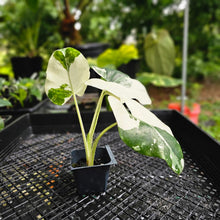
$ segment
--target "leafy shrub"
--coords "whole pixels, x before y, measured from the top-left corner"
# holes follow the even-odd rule
[[[134,45],[127,45],[123,44],[117,49],[108,49],[98,56],[97,61],[97,65],[100,67],[104,67],[111,66],[115,68],[117,68],[123,64],[126,64],[133,59],[138,59],[138,51]]]
[[[0,78],[0,107],[15,108],[20,108],[33,106],[33,105],[42,100],[44,91],[43,83],[41,78],[37,78],[20,78],[17,80],[14,79],[9,81],[3,78]]]

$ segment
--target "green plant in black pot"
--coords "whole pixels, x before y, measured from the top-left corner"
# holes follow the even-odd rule
[[[47,1],[39,0],[22,0],[18,1],[12,0],[6,2],[0,9],[1,18],[0,23],[1,38],[1,43],[5,45],[7,49],[8,56],[12,58],[11,60],[14,73],[16,78],[21,77],[29,77],[32,73],[41,71],[42,66],[42,54],[46,54],[49,48],[53,48],[60,47],[62,42],[59,33],[59,15],[57,10],[52,0]]]
[[[88,167],[95,167],[94,160],[96,153],[99,140],[107,131],[116,125],[118,126],[119,135],[126,145],[130,147],[135,151],[141,154],[148,156],[158,157],[165,160],[170,168],[179,175],[182,171],[184,166],[184,161],[182,151],[178,142],[174,137],[169,127],[162,122],[152,113],[142,105],[152,104],[144,86],[138,81],[117,70],[99,68],[94,66],[91,68],[102,78],[90,78],[90,68],[86,59],[80,52],[72,48],[64,48],[54,52],[51,57],[48,64],[45,86],[45,90],[47,95],[52,102],[59,105],[64,105],[72,96],[75,104],[83,139],[86,162]],[[77,102],[77,96],[83,96],[87,86],[92,86],[102,90],[96,107],[91,125],[87,135],[86,133],[80,111]],[[94,135],[100,112],[103,98],[107,96],[115,117],[117,121],[107,127],[94,139]]]
[[[43,85],[40,77],[36,78],[35,79],[33,74],[33,78],[19,78],[18,80],[12,79],[14,80],[7,80],[3,78],[0,78],[0,100],[2,104],[1,106],[0,104],[0,113],[2,109],[2,108],[13,109],[15,109],[31,107],[42,100],[44,92]]]

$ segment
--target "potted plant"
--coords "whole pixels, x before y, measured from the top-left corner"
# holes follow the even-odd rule
[[[0,10],[1,18],[0,24],[1,36],[1,42],[7,49],[7,53],[11,59],[11,62],[15,78],[22,77],[30,77],[34,72],[38,72],[42,70],[42,64],[43,60],[42,55],[47,53],[46,52],[45,48],[55,48],[61,46],[61,37],[58,31],[59,26],[57,21],[58,13],[52,1],[47,1],[47,2],[40,0],[25,0],[17,1],[11,0],[13,1],[7,1]]]
[[[143,106],[152,103],[144,86],[138,81],[117,70],[99,68],[95,66],[91,67],[101,78],[90,78],[90,68],[86,59],[80,52],[73,48],[63,48],[55,51],[50,58],[48,63],[45,87],[46,94],[52,102],[59,105],[64,105],[72,96],[74,101],[84,144],[84,150],[76,155],[83,153],[87,168],[81,168],[84,170],[96,169],[97,166],[103,166],[106,161],[104,160],[101,165],[94,165],[95,156],[98,156],[97,146],[100,139],[108,130],[117,125],[120,137],[125,143],[135,151],[141,154],[148,156],[158,157],[165,160],[170,168],[179,175],[182,171],[184,166],[184,161],[182,151],[178,142],[174,137],[170,128],[159,120],[156,116]],[[96,107],[91,125],[87,134],[86,134],[77,101],[77,96],[83,96],[87,86],[92,86],[102,90]],[[100,113],[103,97],[107,96],[114,115],[117,121],[107,127],[94,139],[94,134]],[[85,185],[89,184],[96,183],[97,179],[88,180],[88,174],[84,180]],[[74,165],[78,163],[75,158],[75,153],[71,153],[74,157],[71,161]],[[94,188],[91,190],[80,191],[80,193],[86,193],[95,192]],[[106,189],[99,190],[99,192]],[[77,167],[77,173],[79,168]]]
[[[34,110],[38,107],[40,107],[41,102],[43,98],[44,93],[44,89],[43,85],[44,77],[40,75],[39,77],[36,77],[36,74],[33,74],[32,77],[28,78],[24,78],[14,79],[7,80],[3,78],[0,78],[0,114],[5,115],[9,114],[14,115],[18,115],[22,113],[35,111]]]
[[[97,61],[97,65],[100,67],[109,67],[117,69],[129,75],[130,77],[135,78],[135,73],[137,73],[139,68],[139,57],[137,48],[133,45],[129,45],[123,44],[117,49],[108,49],[106,50],[98,56]]]

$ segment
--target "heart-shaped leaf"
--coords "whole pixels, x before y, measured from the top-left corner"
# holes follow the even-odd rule
[[[73,48],[63,48],[65,49],[56,50],[52,55],[49,60],[45,85],[45,89],[46,93],[53,103],[60,105],[65,104],[71,97],[74,92],[77,95],[81,96],[85,93],[86,86],[85,82],[89,79],[90,75],[88,62],[82,54],[77,50]],[[62,95],[62,100],[61,98]]]

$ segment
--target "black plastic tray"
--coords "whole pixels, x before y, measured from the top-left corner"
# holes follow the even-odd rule
[[[48,101],[49,100],[45,99],[44,100],[31,107],[27,108],[14,109],[10,109],[0,108],[0,115],[8,115],[19,116],[26,113],[32,113],[36,111],[41,108],[42,108],[42,106],[46,104]]]
[[[76,116],[71,114],[28,114],[24,115],[0,133],[1,158],[0,167],[0,219],[96,219],[220,219],[220,195],[219,191],[220,175],[218,169],[220,165],[220,148],[219,144],[178,112],[170,110],[166,111],[155,111],[159,118],[169,125],[180,142],[184,151],[185,165],[183,173],[179,176],[175,175],[163,160],[139,155],[126,146],[120,139],[116,129],[108,132],[101,140],[101,145],[109,144],[118,163],[110,169],[110,177],[106,193],[98,195],[81,196],[77,194],[73,175],[69,169],[70,151],[74,148],[81,148],[83,144]],[[97,132],[115,120],[111,112],[101,113],[100,123]],[[90,123],[92,114],[86,112],[83,116],[84,121]]]

